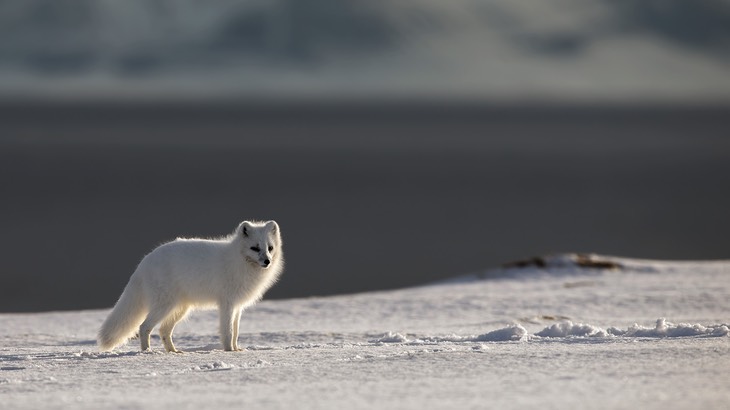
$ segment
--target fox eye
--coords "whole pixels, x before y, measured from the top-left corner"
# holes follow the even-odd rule
[[[256,252],[260,252],[260,248],[258,246],[254,246],[250,248],[251,250]]]
[[[273,246],[269,246],[268,249],[268,251],[272,251],[273,250]]]

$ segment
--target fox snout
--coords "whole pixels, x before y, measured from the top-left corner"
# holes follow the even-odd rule
[[[265,257],[260,257],[256,259],[248,256],[247,255],[246,259],[248,262],[254,265],[258,265],[263,268],[267,268],[271,265],[271,261],[269,258]]]
[[[271,255],[267,252],[263,252],[263,251],[259,253],[257,260],[257,262],[261,267],[266,268],[270,266],[271,264]]]

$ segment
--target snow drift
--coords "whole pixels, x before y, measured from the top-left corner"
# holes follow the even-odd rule
[[[646,327],[636,324],[633,325],[626,330],[622,330],[614,327],[609,328],[605,330],[599,327],[585,324],[575,324],[569,321],[564,322],[552,325],[535,334],[536,336],[553,338],[566,337],[640,337],[654,338],[675,337],[704,336],[729,336],[730,330],[727,324],[717,324],[705,326],[698,324],[691,324],[681,323],[676,325],[668,322],[663,317],[656,321],[656,327]]]
[[[730,335],[730,327],[726,324],[715,324],[709,325],[680,323],[676,324],[669,323],[663,317],[656,321],[656,327],[646,327],[635,324],[624,330],[612,327],[605,330],[596,326],[568,321],[553,324],[534,334],[529,334],[523,326],[515,324],[479,335],[461,336],[453,334],[448,336],[414,336],[410,338],[399,333],[389,332],[381,337],[370,341],[374,343],[408,343],[412,344],[450,342],[454,343],[467,342],[493,342],[538,340],[542,338],[612,338],[616,337],[637,338],[671,338],[700,336],[721,337]]]

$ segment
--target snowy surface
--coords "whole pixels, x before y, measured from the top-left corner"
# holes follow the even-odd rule
[[[135,340],[112,353],[98,353],[93,338],[108,310],[0,315],[0,407],[6,409],[71,408],[430,408],[558,408],[725,409],[730,401],[730,262],[661,262],[603,258],[618,265],[612,268],[576,267],[573,256],[558,256],[536,265],[499,269],[418,288],[331,297],[262,302],[243,314],[240,344],[247,347],[243,352],[223,352],[218,344],[216,311],[197,312],[175,330],[176,344],[184,354],[164,354],[159,339],[153,339],[153,353],[140,353]]]

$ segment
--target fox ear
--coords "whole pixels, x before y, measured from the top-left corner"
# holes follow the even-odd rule
[[[251,226],[250,222],[246,221],[245,220],[242,224],[241,232],[244,237],[248,237],[249,235],[249,230],[250,230],[252,226]]]
[[[274,233],[278,232],[279,228],[278,224],[275,221],[271,220],[269,221],[267,221],[265,225],[267,229]]]

